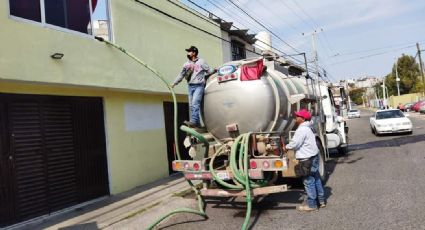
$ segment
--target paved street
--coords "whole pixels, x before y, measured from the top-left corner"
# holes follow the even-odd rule
[[[345,156],[334,156],[328,166],[328,170],[331,175],[325,187],[328,198],[328,206],[318,212],[306,213],[300,213],[295,209],[300,200],[302,193],[302,187],[295,185],[293,191],[285,193],[271,195],[261,198],[255,203],[251,219],[252,229],[394,229],[425,229],[425,126],[425,115],[412,114],[410,117],[414,125],[413,135],[391,135],[376,137],[370,131],[368,120],[372,113],[367,111],[362,111],[362,117],[357,119],[350,119],[348,123],[350,130],[350,153]],[[240,229],[245,215],[245,203],[243,199],[222,201],[209,199],[206,211],[210,219],[204,221],[196,216],[188,214],[179,214],[163,222],[158,228],[163,229]],[[146,225],[146,218],[135,217],[112,228],[135,228]],[[196,208],[196,201],[189,197],[184,204]]]

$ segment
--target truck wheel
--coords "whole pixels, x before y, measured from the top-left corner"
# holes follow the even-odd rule
[[[348,152],[348,142],[347,145],[344,147],[338,147],[337,150],[340,155],[346,155]]]
[[[325,184],[328,178],[328,175],[326,171],[325,162],[325,153],[323,148],[319,141],[317,141],[318,145],[317,143],[320,152],[319,153],[319,173],[322,180],[322,183]]]

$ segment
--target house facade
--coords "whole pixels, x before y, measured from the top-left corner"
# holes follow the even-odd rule
[[[186,58],[185,48],[195,44],[199,49],[201,57],[205,58],[213,68],[223,62],[222,41],[210,35],[221,36],[221,29],[215,22],[175,1],[157,1],[153,0],[133,1],[100,0],[64,1],[30,0],[7,0],[0,4],[0,23],[2,27],[0,33],[0,144],[0,227],[52,213],[62,209],[101,197],[122,192],[166,176],[170,173],[169,162],[173,160],[172,115],[172,99],[166,86],[148,70],[114,48],[96,40],[93,36],[100,36],[124,48],[158,71],[171,83],[175,78]],[[181,84],[174,89],[178,95],[180,121],[187,117],[186,84]]]

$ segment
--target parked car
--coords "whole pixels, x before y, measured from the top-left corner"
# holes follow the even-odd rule
[[[348,111],[348,118],[360,118],[360,111],[356,109],[352,109]]]
[[[407,112],[411,110],[414,103],[407,103],[403,106],[405,106],[405,111]]]
[[[425,105],[423,105],[419,108],[419,112],[422,114],[424,114],[425,112]]]
[[[407,133],[411,134],[413,130],[412,122],[405,115],[405,114],[398,109],[390,109],[386,110],[377,110],[373,117],[370,118],[370,125],[372,133],[376,135],[384,134],[389,133]]]
[[[412,111],[419,112],[420,107],[423,105],[425,105],[425,101],[419,101],[415,103],[412,107]]]

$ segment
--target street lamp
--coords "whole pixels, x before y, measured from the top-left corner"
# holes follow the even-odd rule
[[[395,67],[396,73],[396,80],[397,88],[398,96],[400,96],[400,89],[399,85],[400,79],[398,73],[398,59],[397,59]]]
[[[384,77],[382,86],[383,90],[383,104],[384,108],[386,105],[386,92],[385,94],[386,90],[385,81],[385,77]]]

